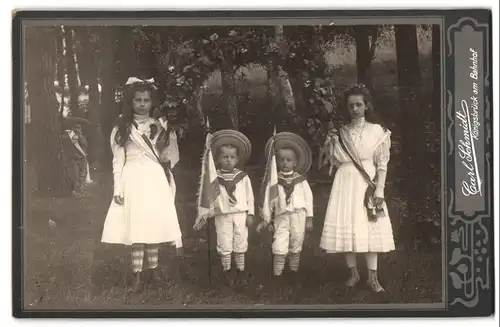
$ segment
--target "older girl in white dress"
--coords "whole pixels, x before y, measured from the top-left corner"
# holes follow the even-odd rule
[[[380,125],[365,120],[365,113],[368,119],[373,110],[369,91],[363,85],[356,85],[346,92],[345,99],[349,115],[351,119],[350,123],[342,127],[332,140],[333,144],[333,161],[338,169],[335,175],[326,214],[321,240],[320,247],[330,253],[345,253],[347,265],[350,269],[351,275],[346,285],[352,287],[357,284],[360,279],[356,259],[356,253],[365,253],[368,271],[368,286],[375,292],[385,291],[378,281],[377,272],[377,254],[381,252],[388,252],[395,249],[391,222],[384,199],[384,189],[387,171],[387,166],[390,156],[391,132]],[[367,194],[367,189],[373,191]]]
[[[156,120],[150,117],[154,93],[156,89],[151,81],[142,81],[131,77],[126,85],[127,89],[125,95],[125,109],[117,125],[111,133],[111,146],[113,155],[114,195],[105,222],[101,241],[105,243],[132,245],[132,269],[134,276],[132,287],[133,291],[138,291],[143,281],[142,275],[144,254],[147,254],[148,264],[147,268],[154,279],[159,280],[158,261],[159,244],[167,242],[176,244],[177,248],[182,248],[182,238],[174,201],[175,195],[175,184],[172,173],[161,164],[169,158],[163,157],[168,148],[161,146],[166,136],[166,121]]]

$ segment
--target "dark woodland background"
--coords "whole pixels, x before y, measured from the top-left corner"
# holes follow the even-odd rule
[[[441,141],[440,32],[438,25],[359,25],[355,26],[215,26],[209,27],[139,26],[76,26],[30,27],[25,30],[25,125],[24,162],[26,266],[26,306],[37,306],[139,303],[155,304],[212,303],[339,303],[432,302],[441,301],[441,193],[440,170]],[[362,289],[347,295],[342,287],[345,277],[343,257],[329,258],[316,252],[332,180],[326,169],[319,169],[316,162],[308,177],[315,193],[316,224],[314,234],[305,242],[310,250],[305,259],[304,285],[295,292],[283,292],[268,283],[264,267],[270,266],[270,236],[252,236],[247,265],[254,268],[256,292],[241,294],[225,293],[206,286],[207,265],[217,266],[216,254],[208,263],[206,235],[192,232],[204,134],[205,119],[209,118],[212,131],[223,128],[239,129],[250,138],[254,150],[247,168],[257,193],[264,166],[263,148],[275,125],[278,131],[294,131],[308,140],[317,156],[330,122],[338,128],[342,122],[342,92],[353,83],[365,83],[372,91],[375,110],[393,134],[387,189],[391,189],[390,208],[398,250],[382,258],[380,263],[381,277],[388,289],[384,296],[371,294]],[[100,232],[112,194],[111,159],[109,135],[121,108],[121,87],[130,76],[155,79],[162,103],[174,113],[176,128],[183,131],[179,144],[181,159],[174,173],[178,187],[177,205],[189,257],[182,265],[164,250],[164,271],[173,278],[166,286],[153,289],[139,295],[126,295],[118,285],[121,273],[129,269],[128,254],[124,249],[100,244]],[[67,181],[61,149],[62,122],[65,115],[89,118],[91,125],[83,131],[88,138],[93,182],[79,197],[72,197]]]

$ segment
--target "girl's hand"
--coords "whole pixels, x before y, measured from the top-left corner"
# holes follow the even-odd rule
[[[248,214],[246,220],[246,225],[247,227],[251,227],[253,225],[254,221],[254,215]]]
[[[378,186],[375,190],[374,195],[374,205],[377,207],[381,207],[384,201],[384,189],[379,187]]]
[[[124,197],[119,195],[115,195],[114,198],[114,202],[119,205],[123,205],[124,203]]]
[[[165,130],[167,130],[168,126],[168,122],[167,118],[163,117],[160,117],[158,120],[160,124],[163,128]]]
[[[260,231],[268,226],[268,222],[266,221],[262,221],[257,227],[257,232],[261,232]]]
[[[313,217],[307,217],[306,220],[306,231],[311,232],[313,229]]]

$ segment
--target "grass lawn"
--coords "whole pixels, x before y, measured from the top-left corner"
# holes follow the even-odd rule
[[[190,229],[194,218],[193,195],[185,196],[195,186],[197,175],[192,171],[177,170],[175,179],[185,181],[179,190],[178,209],[185,233],[185,249],[188,255],[182,264],[175,256],[174,250],[167,245],[161,246],[160,265],[166,280],[163,284],[150,284],[139,294],[130,294],[125,290],[124,281],[130,269],[130,257],[127,247],[101,244],[100,237],[112,190],[111,176],[104,174],[96,176],[96,183],[89,186],[82,196],[73,198],[29,198],[25,220],[25,309],[81,308],[86,306],[117,307],[145,304],[156,307],[185,306],[201,304],[315,304],[376,303],[428,303],[441,301],[441,253],[406,253],[400,250],[381,256],[379,261],[380,281],[386,288],[385,294],[375,294],[368,290],[362,281],[351,292],[342,286],[348,275],[342,255],[325,255],[317,252],[324,208],[328,199],[329,183],[319,183],[313,186],[317,221],[315,231],[306,238],[298,281],[278,286],[269,278],[271,271],[270,234],[251,233],[249,250],[246,258],[247,269],[251,275],[249,287],[244,290],[225,287],[219,281],[220,263],[215,252],[211,251],[211,285],[209,281],[209,259],[206,232],[196,233]],[[359,263],[365,279],[364,259],[360,256]],[[55,226],[49,224],[49,219],[55,222]]]

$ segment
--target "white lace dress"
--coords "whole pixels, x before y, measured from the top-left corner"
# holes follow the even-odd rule
[[[391,220],[388,214],[384,217],[379,218],[376,222],[369,221],[364,202],[365,192],[368,184],[353,163],[348,154],[344,152],[338,141],[338,135],[334,135],[333,159],[338,169],[335,175],[328,204],[321,240],[320,247],[330,253],[347,252],[387,252],[395,249]],[[387,164],[390,157],[391,135],[390,131],[386,131],[379,125],[366,122],[363,131],[359,132],[344,125],[348,132],[346,134],[351,136],[351,141],[357,151],[365,169],[373,180],[378,169],[387,170]],[[384,210],[387,214],[387,206]]]
[[[149,136],[149,125],[155,121],[151,120],[138,124],[138,129],[132,126],[131,139],[124,147],[118,146],[114,140],[117,129],[115,128],[111,135],[111,145],[113,153],[114,194],[121,194],[124,198],[124,205],[119,205],[112,201],[106,217],[101,241],[105,243],[112,243],[129,245],[134,243],[155,244],[167,242],[175,242],[178,247],[182,246],[181,233],[174,201],[175,193],[174,180],[170,186],[163,169],[148,145],[141,137],[142,132]],[[151,144],[155,145],[156,139],[153,139]]]

